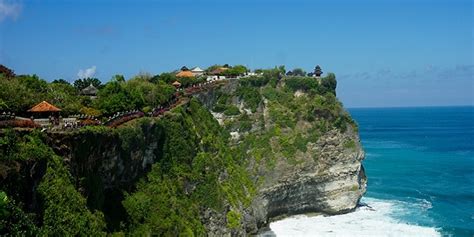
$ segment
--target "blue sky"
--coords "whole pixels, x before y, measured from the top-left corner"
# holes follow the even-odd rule
[[[347,107],[423,106],[440,105],[474,105],[473,21],[473,6],[471,0],[422,0],[302,1],[298,0],[276,1],[263,0],[247,1],[226,0],[220,1],[174,1],[66,0],[59,1],[43,0],[0,0],[0,63],[14,69],[17,74],[36,74],[49,81],[60,78],[73,81],[80,75],[92,75],[106,82],[115,74],[124,74],[127,78],[144,71],[155,74],[176,69],[184,65],[206,67],[213,64],[244,64],[251,68],[266,68],[284,64],[288,70],[300,66],[309,72],[317,64],[321,65],[324,72],[335,72],[338,80],[338,96]]]

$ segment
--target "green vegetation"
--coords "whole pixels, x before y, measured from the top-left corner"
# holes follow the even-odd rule
[[[104,88],[99,91],[98,98],[94,101],[93,105],[105,114],[112,114],[118,111],[125,111],[135,109],[142,109],[147,106],[157,106],[169,100],[175,91],[174,88],[165,82],[159,80],[155,83],[151,82],[151,78],[135,77],[128,81],[113,80],[105,84]]]
[[[229,106],[224,110],[224,114],[228,116],[239,115],[240,113],[239,109],[236,106],[232,105],[230,106]]]
[[[241,217],[240,213],[236,212],[232,210],[228,212],[227,212],[226,216],[227,220],[227,227],[233,229],[240,226],[240,223]]]
[[[73,184],[68,170],[64,167],[62,158],[56,155],[43,141],[44,136],[40,132],[35,132],[21,136],[11,130],[6,130],[0,142],[0,151],[2,155],[0,161],[1,173],[8,178],[4,190],[11,199],[4,199],[0,205],[0,212],[3,217],[0,223],[1,228],[0,233],[8,233],[12,235],[52,235],[56,236],[91,235],[96,236],[105,235],[105,224],[102,213],[97,211],[93,213],[86,207],[86,199],[78,192]],[[23,187],[27,184],[25,179],[19,172],[19,167],[31,163],[46,164],[46,172],[42,178],[36,191],[42,203],[42,212],[37,215],[23,211],[23,203],[14,201],[23,199],[25,195]]]
[[[305,92],[310,92],[308,93],[323,95],[329,92],[336,95],[337,82],[333,73],[329,73],[326,77],[322,77],[321,79],[316,79],[312,77],[298,76],[294,77],[290,77],[285,80],[286,86],[294,92],[298,90],[301,90]]]
[[[242,78],[234,96],[243,100],[245,107],[255,113],[265,100],[266,118],[256,117],[261,115],[243,114],[237,119],[228,120],[224,122],[228,131],[246,132],[252,128],[252,123],[260,122],[260,129],[253,133],[245,134],[242,140],[238,145],[242,152],[251,156],[261,165],[272,168],[278,159],[285,159],[289,162],[295,164],[302,161],[297,157],[302,157],[301,153],[307,152],[308,143],[316,143],[322,134],[334,129],[344,132],[350,127],[356,131],[357,126],[335,96],[337,83],[334,74],[330,73],[325,77],[319,78],[309,77],[301,70],[297,69],[295,73],[289,73],[293,76],[280,78],[285,69],[281,67],[273,69],[260,71],[265,76]],[[224,108],[231,105],[232,99],[227,96],[226,100],[218,101],[219,107]],[[344,145],[348,147],[356,144],[352,143]],[[314,155],[314,159],[318,160],[318,155]]]
[[[138,75],[126,81],[123,76],[119,75],[114,76],[110,81],[103,85],[98,79],[94,78],[79,79],[75,81],[73,85],[62,79],[49,83],[35,75],[31,76],[25,75],[6,78],[0,74],[0,110],[5,110],[13,112],[19,115],[30,116],[25,112],[36,104],[44,100],[62,109],[62,114],[66,115],[82,113],[95,116],[108,115],[122,111],[136,109],[142,109],[147,106],[157,106],[169,100],[175,91],[174,87],[170,85],[165,76],[152,77],[147,75]],[[99,89],[97,100],[92,100],[87,96],[81,96],[80,91],[91,84]]]
[[[229,226],[237,229],[240,225],[240,214],[237,209],[242,206],[249,206],[255,192],[255,187],[239,156],[233,156],[234,150],[227,145],[228,135],[202,106],[196,100],[192,100],[187,107],[178,107],[161,119],[142,118],[122,128],[112,129],[100,126],[83,128],[76,133],[77,138],[85,141],[75,148],[77,157],[86,157],[88,150],[97,148],[97,137],[105,137],[119,141],[122,154],[144,149],[146,136],[158,140],[159,145],[154,152],[159,159],[151,168],[150,172],[136,185],[136,189],[127,193],[122,201],[126,216],[120,230],[132,235],[187,236],[205,236],[205,229],[200,218],[200,209],[207,208],[222,212],[228,204],[236,210],[229,215]],[[6,130],[0,141],[0,151],[2,155],[0,166],[10,179],[7,186],[2,187],[8,196],[13,195],[11,200],[23,200],[24,196],[21,190],[27,185],[14,167],[21,161],[23,165],[45,161],[46,171],[42,177],[36,192],[42,203],[40,213],[24,208],[22,203],[10,202],[4,203],[0,202],[0,215],[7,217],[0,223],[4,229],[16,233],[35,233],[34,235],[70,236],[75,235],[102,236],[106,234],[105,216],[100,210],[103,200],[100,196],[101,189],[100,178],[92,174],[85,177],[72,177],[62,160],[44,142],[44,134],[37,132],[22,135],[12,130]],[[87,193],[86,199],[81,193]],[[227,177],[220,177],[224,172]]]
[[[355,141],[353,140],[349,140],[345,141],[343,145],[345,147],[343,148],[350,149],[355,149],[356,147]]]
[[[102,87],[102,83],[99,79],[95,78],[86,78],[82,79],[75,80],[73,84],[75,88],[79,91],[89,86],[90,85],[92,85],[97,88],[101,88]],[[62,79],[58,80],[53,81],[53,83],[57,83],[67,85],[69,85],[70,84],[66,81]],[[123,76],[122,77],[123,79]]]
[[[30,213],[25,213],[23,210],[23,205],[19,204],[13,199],[8,198],[5,192],[0,191],[0,235],[5,236],[35,236],[39,234],[40,230],[34,223],[35,215]]]
[[[308,77],[302,69],[294,69],[292,77],[285,77],[285,68],[282,66],[260,71],[263,75],[241,78],[234,93],[224,93],[217,90],[212,110],[230,117],[222,128],[207,110],[193,98],[189,103],[172,109],[160,118],[139,118],[117,129],[100,126],[86,126],[70,134],[78,142],[71,150],[74,161],[58,156],[64,151],[56,145],[52,146],[62,151],[55,154],[49,144],[57,137],[48,137],[40,131],[24,132],[3,129],[0,138],[0,175],[2,187],[0,191],[0,235],[8,234],[20,236],[75,236],[79,235],[102,236],[109,234],[140,236],[203,236],[207,234],[200,215],[206,210],[213,210],[224,215],[227,227],[234,230],[241,228],[242,218],[241,208],[249,207],[256,192],[256,187],[262,180],[257,177],[262,167],[271,169],[282,159],[290,164],[297,164],[307,157],[304,153],[325,133],[333,129],[342,132],[357,130],[357,126],[336,97],[336,80],[333,73],[319,79]],[[35,76],[13,76],[0,78],[0,108],[15,111],[25,111],[34,104],[42,100],[47,100],[63,109],[66,114],[83,113],[97,116],[114,114],[119,111],[137,109],[148,111],[152,108],[170,99],[175,91],[169,84],[178,79],[184,86],[199,82],[203,79],[177,78],[172,72],[153,76],[142,73],[129,80],[118,74],[103,85],[95,78],[78,80],[72,85],[62,79],[49,83]],[[154,157],[154,163],[144,168],[147,172],[117,190],[113,208],[122,210],[116,221],[113,213],[106,210],[105,182],[99,171],[84,164],[92,151],[103,151],[101,139],[117,145],[115,149],[127,168],[136,169],[132,166],[127,166],[135,154],[146,154]],[[94,100],[80,94],[80,89],[92,84],[99,89],[98,98]],[[247,73],[247,68],[238,65],[233,67],[227,66],[225,73],[228,77]],[[229,131],[239,131],[242,140],[231,143]],[[347,139],[343,145],[345,149],[356,149],[356,141]],[[244,110],[240,110],[235,101],[243,102]],[[312,158],[316,162],[319,156],[316,150]],[[36,198],[33,207],[29,206],[32,198]],[[222,67],[217,65],[208,69]]]
[[[248,70],[245,66],[241,65],[236,65],[232,67],[231,67],[223,72],[224,75],[230,77],[234,77],[245,74]]]
[[[199,208],[206,207],[221,211],[226,199],[232,206],[249,205],[254,188],[244,168],[242,168],[232,156],[230,151],[226,144],[226,139],[219,126],[209,113],[193,100],[186,111],[182,108],[176,108],[175,113],[157,122],[157,126],[164,130],[163,148],[160,152],[162,157],[158,163],[154,164],[147,177],[138,184],[136,192],[128,194],[123,203],[130,217],[130,229],[133,234],[144,235],[176,236],[181,234],[190,235],[204,235],[205,231],[199,217]],[[219,173],[226,171],[229,175],[226,180],[219,181]],[[189,190],[190,185],[193,189]]]
[[[51,236],[75,236],[79,235],[90,236],[105,236],[105,222],[102,213],[97,211],[93,213],[86,207],[86,200],[75,188],[72,184],[70,174],[64,166],[60,157],[52,154],[50,161],[48,163],[47,171],[42,180],[38,188],[38,192],[42,197],[44,201],[44,211],[41,231],[42,235]]]

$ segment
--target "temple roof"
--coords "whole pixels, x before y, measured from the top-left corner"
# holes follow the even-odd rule
[[[191,71],[194,72],[204,72],[204,70],[198,67],[193,68]]]
[[[94,87],[92,83],[89,86],[81,90],[81,94],[86,95],[95,95],[93,96],[97,95],[98,89],[95,87]]]
[[[194,74],[190,71],[180,71],[177,75],[176,73],[176,77],[194,77]]]
[[[45,101],[42,101],[42,102],[36,105],[27,111],[30,112],[58,112],[62,110],[58,108]]]

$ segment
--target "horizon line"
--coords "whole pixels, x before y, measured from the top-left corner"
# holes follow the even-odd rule
[[[388,106],[384,107],[380,106],[366,106],[348,107],[344,107],[347,109],[387,109],[406,108],[430,108],[457,107],[474,107],[474,104],[467,104],[463,105],[414,105],[394,106]]]

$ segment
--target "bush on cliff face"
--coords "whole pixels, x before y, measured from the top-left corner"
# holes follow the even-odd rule
[[[232,156],[230,151],[226,144],[227,140],[220,127],[209,112],[199,105],[196,101],[192,100],[187,108],[176,108],[167,116],[156,122],[164,131],[162,148],[159,152],[160,160],[155,163],[145,179],[141,180],[137,187],[136,192],[127,194],[123,204],[127,211],[130,223],[129,228],[132,235],[157,235],[161,236],[196,235],[205,235],[205,229],[199,214],[203,207],[221,211],[226,203],[236,206],[241,205],[249,205],[254,188],[247,173]],[[220,177],[223,172],[228,177]]]
[[[5,193],[0,191],[0,198],[3,200],[0,200],[0,236],[35,236],[39,234],[39,228],[35,225],[34,221],[35,217],[34,214],[24,212],[21,203],[17,203],[14,199],[10,199]]]
[[[334,74],[330,73],[325,77],[318,79],[311,77],[289,77],[279,80],[279,74],[275,72],[262,77],[250,77],[241,80],[235,92],[234,96],[244,101],[244,108],[249,108],[253,113],[259,108],[263,109],[263,113],[259,111],[248,118],[255,124],[260,123],[264,126],[253,126],[261,129],[249,134],[243,133],[247,129],[241,129],[247,119],[228,119],[224,121],[227,130],[241,132],[241,138],[239,145],[242,152],[247,152],[259,163],[271,168],[276,163],[276,159],[282,157],[291,162],[296,162],[295,158],[301,152],[306,152],[308,143],[316,143],[322,134],[334,129],[344,132],[350,127],[356,130],[357,126],[343,107],[336,97],[336,89],[337,83]],[[219,104],[223,107],[232,105],[233,100],[227,99],[225,104]],[[274,81],[280,82],[275,85],[269,82]]]
[[[0,166],[7,171],[2,171],[2,186],[11,198],[6,207],[7,213],[0,223],[3,228],[0,233],[6,232],[12,235],[40,235],[71,236],[80,234],[97,236],[104,235],[105,223],[100,212],[91,213],[86,206],[86,200],[76,189],[72,183],[70,173],[63,164],[62,158],[58,156],[43,142],[44,134],[37,131],[22,136],[8,129],[0,140],[0,151],[2,155],[0,161]],[[25,191],[24,188],[28,186],[28,179],[22,176],[23,165],[35,164],[29,173],[33,177],[40,171],[34,167],[46,163],[46,171],[38,187]],[[18,200],[24,200],[24,192],[35,192],[39,194],[42,211],[36,215],[24,211],[24,205]]]
[[[322,95],[328,93],[328,92],[336,95],[336,91],[337,83],[334,73],[329,73],[328,75],[319,79],[316,79],[312,77],[307,77],[303,76],[286,78],[285,83],[288,88],[294,92],[300,90],[314,94],[318,94]]]
[[[90,236],[105,236],[105,221],[102,213],[97,211],[93,213],[86,207],[86,200],[75,188],[71,182],[71,178],[69,173],[62,163],[62,159],[56,155],[52,154],[48,164],[47,171],[41,183],[38,188],[38,192],[42,197],[44,204],[43,225],[41,229],[41,233],[47,236],[75,236],[79,235]]]

